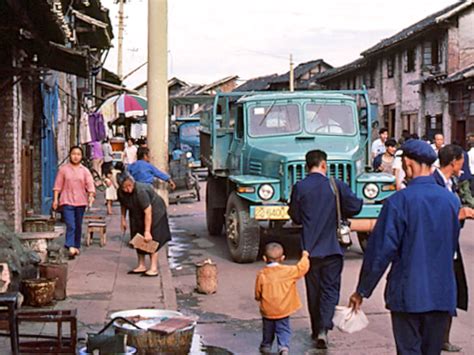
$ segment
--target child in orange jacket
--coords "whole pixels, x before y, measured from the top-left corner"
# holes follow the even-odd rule
[[[259,349],[263,353],[270,353],[273,341],[276,335],[279,354],[288,354],[291,335],[289,316],[296,311],[302,306],[296,286],[296,281],[304,276],[309,269],[309,252],[303,251],[300,261],[295,265],[290,266],[281,264],[285,258],[284,251],[282,245],[278,243],[270,243],[265,246],[263,259],[267,264],[265,268],[260,271],[257,276],[255,290],[255,298],[260,304],[260,311],[262,315],[263,329],[263,339]]]

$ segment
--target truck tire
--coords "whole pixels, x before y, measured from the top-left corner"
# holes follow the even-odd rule
[[[366,252],[364,251],[366,250],[369,236],[369,233],[363,232],[357,232],[357,235],[360,247],[361,247],[362,252]]]
[[[220,236],[225,222],[225,208],[217,208],[211,207],[215,205],[212,200],[213,196],[215,196],[217,190],[217,185],[219,182],[210,176],[209,176],[207,180],[206,191],[206,216],[207,228],[210,235],[216,236]],[[200,200],[200,194],[199,197]]]
[[[229,250],[234,261],[238,263],[250,263],[256,260],[259,252],[260,238],[260,228],[258,223],[250,218],[249,211],[249,206],[247,202],[241,198],[234,192],[232,192],[227,202],[226,215],[226,237]]]

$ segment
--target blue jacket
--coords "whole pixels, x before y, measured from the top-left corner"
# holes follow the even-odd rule
[[[458,219],[460,204],[455,195],[437,185],[432,176],[417,177],[409,183],[407,188],[396,193],[386,200],[373,231],[369,238],[360,275],[357,292],[364,297],[370,297],[374,289],[390,263],[392,264],[387,279],[385,294],[386,307],[391,311],[419,313],[433,311],[447,311],[455,315],[456,301],[456,285],[453,266],[453,258],[458,245],[460,227]]]
[[[164,181],[168,181],[170,178],[170,176],[156,168],[155,166],[148,162],[144,160],[137,160],[136,162],[128,166],[128,170],[129,172],[137,182],[140,182],[149,184],[153,184],[154,179],[158,178]]]
[[[337,224],[336,202],[334,193],[330,185],[329,179],[325,176],[319,173],[313,173],[293,186],[290,204],[289,214],[294,222],[303,226],[301,235],[302,247],[310,253],[310,257],[315,257],[322,258],[333,255],[343,255],[343,251],[339,244],[336,234]],[[340,196],[342,214],[345,219],[359,213],[362,207],[363,201],[355,196],[348,185],[343,182],[336,180]]]

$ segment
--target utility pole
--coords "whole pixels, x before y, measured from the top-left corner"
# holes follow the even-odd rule
[[[148,126],[147,133],[148,141],[151,157],[151,162],[162,171],[168,171],[168,74],[167,55],[168,57],[167,32],[167,0],[148,0],[148,80],[147,89],[148,109],[147,118]],[[168,205],[168,193],[165,184],[160,181],[160,187],[158,192]]]
[[[289,88],[290,92],[293,92],[294,90],[294,68],[293,57],[291,53],[290,55],[290,63],[289,80]]]
[[[117,0],[119,5],[118,18],[118,44],[117,51],[118,49],[117,72],[118,77],[119,76],[120,80],[122,80],[123,76],[123,55],[124,23],[124,18],[125,20],[124,11],[124,6],[125,0]]]

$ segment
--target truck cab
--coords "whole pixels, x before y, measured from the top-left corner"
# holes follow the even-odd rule
[[[370,142],[372,117],[367,92],[363,90],[315,92],[242,93],[220,94],[216,96],[212,111],[201,118],[201,161],[209,170],[206,200],[206,215],[209,234],[221,234],[224,225],[229,251],[236,262],[253,262],[258,255],[261,229],[266,227],[271,234],[285,232],[295,228],[289,221],[288,205],[293,185],[306,176],[305,156],[308,151],[315,149],[324,150],[328,155],[328,174],[347,183],[358,196],[365,200],[361,213],[352,221],[352,229],[358,232],[359,240],[364,248],[368,234],[380,211],[384,200],[395,191],[393,175],[370,172]]]

